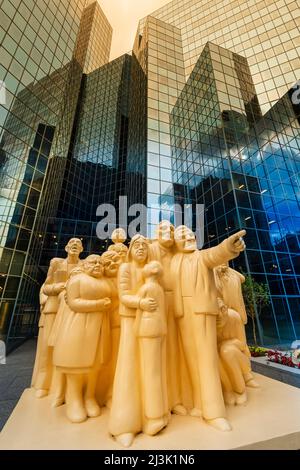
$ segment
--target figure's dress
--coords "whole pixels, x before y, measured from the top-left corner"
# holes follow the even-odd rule
[[[135,325],[136,311],[139,301],[136,294],[143,283],[141,269],[136,268],[132,263],[126,263],[120,266],[119,275],[119,283],[121,328],[120,341],[118,358],[114,383],[112,403],[109,425],[109,430],[112,435],[117,436],[121,434],[130,433],[136,434],[142,431],[143,420],[142,419],[142,409],[140,383],[139,360],[139,349],[138,340],[135,333]]]

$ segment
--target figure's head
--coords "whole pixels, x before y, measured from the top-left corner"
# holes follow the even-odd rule
[[[104,275],[108,277],[116,277],[118,273],[119,267],[122,261],[120,255],[115,251],[105,251],[107,252],[103,253],[101,257],[104,270]]]
[[[120,243],[124,243],[125,242],[127,237],[126,236],[125,230],[123,228],[119,228],[114,230],[111,236],[111,238],[114,244]]]
[[[90,255],[84,260],[83,264],[83,268],[86,273],[87,274],[93,277],[98,278],[99,278],[103,276],[103,271],[104,271],[102,262],[101,257],[102,256],[96,255]]]
[[[138,234],[132,238],[129,248],[128,255],[128,261],[132,261],[133,260],[141,264],[146,262],[148,257],[149,243],[148,239],[142,235]]]
[[[196,251],[197,250],[197,246],[196,237],[194,233],[191,229],[186,226],[183,226],[183,225],[176,228],[174,234],[175,241],[176,247],[178,251],[187,253]]]
[[[157,261],[153,261],[147,264],[146,264],[142,271],[143,277],[146,279],[152,276],[159,277],[162,275],[163,271],[162,265]]]
[[[175,228],[174,227],[169,221],[165,220],[162,220],[158,225],[156,231],[156,238],[159,242],[159,244],[166,248],[171,248],[174,244],[174,232]]]
[[[65,248],[65,250],[68,254],[69,255],[75,255],[79,256],[80,254],[83,250],[83,246],[81,240],[77,238],[71,238]]]
[[[126,245],[121,244],[117,244],[115,245],[111,245],[111,247],[109,250],[109,251],[111,250],[118,254],[120,258],[120,264],[125,262],[127,257],[128,249]]]

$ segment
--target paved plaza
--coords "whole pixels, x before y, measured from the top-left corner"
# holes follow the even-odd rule
[[[30,386],[32,372],[36,347],[36,340],[29,340],[7,356],[6,365],[0,365],[0,430],[1,430],[12,412],[25,388]]]

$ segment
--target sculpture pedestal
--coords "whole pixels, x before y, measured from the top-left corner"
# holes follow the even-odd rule
[[[170,424],[166,430],[154,437],[149,437],[142,434],[138,436],[129,450],[161,450],[165,449],[170,450],[251,449],[279,449],[292,450],[300,448],[300,394],[298,389],[260,375],[256,377],[261,385],[261,389],[248,389],[249,401],[246,406],[228,407],[228,418],[233,427],[233,431],[228,433],[221,433],[197,418],[173,416]],[[27,388],[0,435],[0,450],[9,449],[46,450],[50,449],[89,450],[118,450],[122,449],[107,432],[108,410],[104,409],[101,417],[90,419],[81,424],[73,424],[68,421],[65,415],[64,407],[53,409],[50,405],[50,398],[36,399],[33,390]]]

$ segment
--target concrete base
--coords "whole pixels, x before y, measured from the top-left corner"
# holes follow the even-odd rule
[[[293,450],[300,449],[300,394],[298,389],[263,376],[257,375],[257,379],[261,385],[261,389],[248,389],[249,400],[246,406],[228,407],[228,418],[233,427],[233,432],[221,433],[197,418],[173,416],[169,427],[155,437],[150,437],[140,434],[135,440],[130,450],[165,450],[254,449],[278,449]],[[33,390],[26,389],[14,411],[0,435],[0,449],[7,449],[46,450],[50,449],[87,450],[118,450],[122,449],[107,432],[108,410],[104,409],[101,417],[90,419],[81,424],[71,424],[65,416],[64,407],[53,409],[50,405],[50,398],[36,399]]]
[[[252,370],[258,373],[289,385],[300,388],[300,369],[298,369],[286,366],[269,361],[268,361],[266,357],[257,357],[255,358],[251,358]]]

